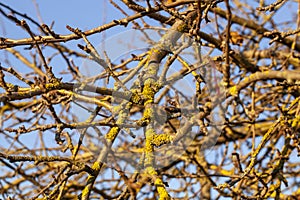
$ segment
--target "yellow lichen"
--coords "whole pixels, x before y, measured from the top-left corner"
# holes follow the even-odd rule
[[[146,173],[152,176],[158,175],[157,174],[157,173],[155,169],[151,166],[146,168]]]
[[[292,127],[297,127],[295,128],[299,127],[300,123],[300,115],[297,115],[292,121]]]
[[[143,96],[145,100],[145,104],[154,102],[154,95],[155,93],[153,89],[150,85],[145,85],[144,89],[143,90]]]
[[[89,192],[90,191],[88,187],[85,187],[82,191],[82,197],[88,196]],[[90,177],[87,179],[90,180]]]
[[[120,129],[119,127],[115,127],[111,128],[109,132],[105,135],[105,138],[109,141],[113,141],[118,133]]]
[[[155,183],[155,185],[157,189],[158,193],[160,197],[159,196],[159,200],[169,200],[171,199],[170,196],[166,190],[165,186],[164,185],[164,184],[160,178],[156,178]]]
[[[45,88],[48,90],[56,89],[59,88],[60,84],[60,83],[57,79],[57,81],[52,82],[54,83],[49,83],[45,84]]]
[[[157,136],[153,139],[152,144],[158,147],[159,146],[163,145],[164,144],[170,143],[171,141],[171,135],[169,134],[161,134],[159,135],[155,135]]]
[[[143,117],[145,119],[151,119],[154,114],[153,112],[153,108],[149,107],[151,108],[146,108],[144,112]]]
[[[154,153],[153,155],[154,149],[154,148],[152,144],[153,138],[155,135],[155,131],[151,128],[149,128],[146,132],[145,134],[146,138],[145,144],[144,146],[145,158],[144,162],[145,166],[147,166],[148,167],[153,165],[154,157]]]
[[[131,90],[133,91],[131,97],[132,102],[136,104],[140,103],[141,99],[141,97],[138,91],[136,90]]]
[[[96,161],[96,162],[93,163],[92,168],[92,169],[96,171],[100,171],[100,163]]]
[[[123,108],[119,105],[116,105],[112,107],[113,114],[114,113],[119,113],[119,111]]]
[[[234,86],[230,87],[228,91],[230,95],[235,96],[239,95],[238,94],[237,86]]]

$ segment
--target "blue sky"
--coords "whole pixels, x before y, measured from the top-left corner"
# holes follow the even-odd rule
[[[72,27],[77,27],[83,30],[91,29],[105,23],[104,18],[106,21],[110,21],[114,18],[118,18],[121,17],[119,12],[114,11],[110,4],[105,1],[90,0],[84,1],[60,1],[56,0],[52,1],[37,1],[37,3],[41,17],[37,16],[39,15],[35,5],[37,5],[31,0],[26,0],[18,1],[4,0],[1,2],[9,5],[14,9],[22,13],[25,13],[35,19],[48,25],[55,21],[54,30],[62,34],[69,34],[70,32],[66,29],[66,25],[70,25]],[[20,31],[11,30],[7,30],[7,36],[17,37],[21,36]]]

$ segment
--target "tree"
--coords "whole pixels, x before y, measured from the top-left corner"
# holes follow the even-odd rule
[[[66,26],[67,34],[60,34],[53,24],[44,24],[5,3],[0,3],[0,10],[3,27],[18,28],[29,36],[18,39],[4,35],[0,38],[1,57],[0,80],[1,145],[0,158],[1,167],[0,190],[3,199],[205,199],[229,198],[238,199],[299,199],[299,134],[300,118],[299,89],[300,45],[298,37],[300,23],[299,2],[282,0],[272,1],[199,0],[137,1],[128,0],[116,1],[104,1],[124,16],[93,28]],[[104,40],[99,44],[93,37],[100,34]],[[120,33],[108,38],[112,30],[116,30]],[[12,23],[5,25],[3,21]]]

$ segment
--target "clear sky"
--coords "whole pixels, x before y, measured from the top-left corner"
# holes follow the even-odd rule
[[[12,0],[2,0],[2,3],[9,5],[14,9],[22,13],[25,13],[29,16],[41,23],[41,22],[49,25],[53,22],[55,22],[54,26],[54,30],[62,34],[68,34],[71,32],[66,29],[66,25],[70,25],[72,27],[77,27],[83,30],[94,28],[108,21],[121,17],[120,12],[116,12],[109,3],[105,0],[93,0],[81,1],[77,0],[73,1],[61,1],[57,0],[49,1],[42,1],[24,0],[20,1]],[[23,37],[25,33],[24,31],[16,30],[12,30],[11,27],[6,24],[2,24],[4,20],[1,19],[1,30],[2,32],[4,27],[6,29],[9,27],[10,30],[5,30],[7,37]]]

